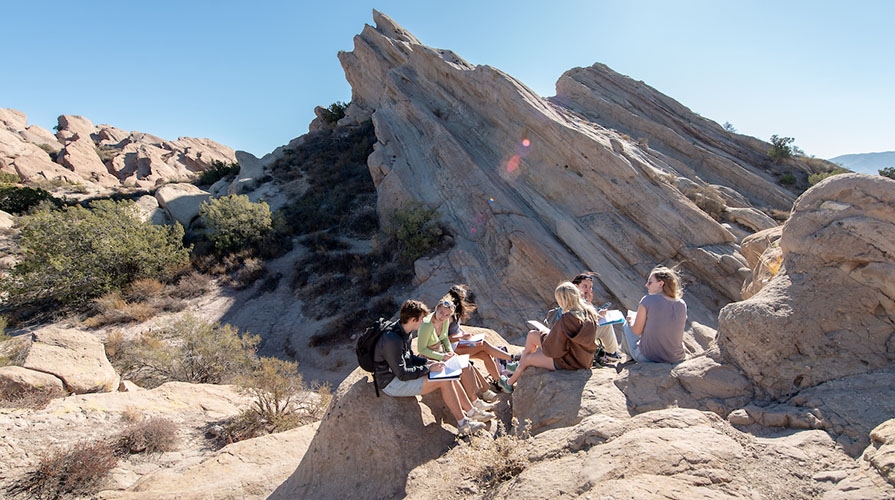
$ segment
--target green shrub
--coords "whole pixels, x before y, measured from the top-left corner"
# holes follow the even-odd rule
[[[42,210],[23,219],[20,244],[22,259],[0,283],[0,289],[9,294],[6,301],[9,306],[44,304],[78,308],[88,304],[92,299],[123,288],[137,279],[151,277],[165,279],[182,270],[189,262],[189,251],[182,245],[183,229],[178,223],[172,227],[154,225],[141,219],[133,202],[103,200],[92,203],[89,209],[77,206],[57,211]]]
[[[240,169],[238,162],[227,164],[219,160],[212,160],[211,165],[200,173],[195,183],[200,186],[209,186],[221,179],[230,176],[236,175],[239,173]]]
[[[252,203],[246,195],[229,195],[224,197],[210,200],[202,203],[199,213],[208,229],[208,236],[217,251],[221,253],[233,252],[247,249],[260,243],[270,231],[272,226],[271,210],[266,202]]]
[[[325,122],[331,125],[336,124],[340,119],[344,117],[349,104],[340,101],[336,101],[328,107],[323,110],[322,117]]]
[[[6,489],[7,493],[13,496],[20,495],[30,498],[43,499],[56,499],[74,496],[89,496],[98,492],[108,474],[117,464],[117,460],[110,445],[100,441],[85,443],[79,443],[69,448],[53,451],[42,456],[37,466],[22,477],[8,485]]]
[[[780,137],[776,135],[772,135],[770,141],[772,146],[768,151],[768,155],[773,159],[775,163],[779,163],[781,160],[791,158],[793,155],[793,147],[790,145],[794,142],[794,138],[788,137]]]
[[[52,196],[49,192],[40,188],[22,187],[4,184],[0,186],[0,209],[9,213],[17,215],[22,215],[37,207],[43,202],[48,202],[57,207],[62,207],[62,201]]]
[[[878,170],[878,174],[881,176],[887,177],[891,179],[895,179],[895,167],[886,167]]]
[[[22,181],[17,174],[13,173],[0,171],[0,184],[16,184]]]
[[[842,168],[836,168],[829,172],[825,172],[817,173],[809,175],[808,180],[809,185],[812,186],[829,177],[850,172],[849,170]]]
[[[237,328],[230,325],[206,322],[188,314],[159,327],[144,333],[134,341],[118,341],[113,351],[106,350],[110,360],[122,376],[146,387],[155,387],[167,381],[220,384],[233,382],[253,369],[256,350],[261,338],[247,333],[240,334]]]
[[[445,232],[438,223],[438,210],[431,209],[418,202],[411,202],[405,207],[396,211],[392,215],[387,234],[397,245],[403,260],[407,263],[413,262],[441,245]]]
[[[784,186],[789,186],[795,184],[796,178],[794,174],[790,172],[788,172],[781,175],[778,180],[779,183]]]

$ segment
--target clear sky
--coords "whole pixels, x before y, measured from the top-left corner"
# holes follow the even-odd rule
[[[261,156],[307,132],[315,107],[351,98],[336,52],[353,50],[353,37],[372,21],[372,8],[385,13],[428,46],[450,49],[473,64],[486,64],[505,71],[545,97],[555,95],[555,82],[564,71],[598,62],[653,87],[717,123],[730,122],[739,132],[768,140],[772,134],[791,137],[809,155],[828,159],[842,154],[895,151],[895,1],[755,0],[549,0],[358,1],[243,0],[61,1],[5,1],[0,9],[0,107],[22,110],[32,123],[51,129],[60,114],[82,115],[96,123],[149,133],[171,140],[180,136],[203,137]]]

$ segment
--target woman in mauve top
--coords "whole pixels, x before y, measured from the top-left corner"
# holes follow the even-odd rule
[[[638,362],[676,363],[684,360],[686,355],[683,345],[683,336],[687,315],[687,305],[681,298],[683,293],[679,277],[675,270],[664,267],[656,267],[651,271],[646,286],[648,294],[641,299],[633,324],[625,323],[622,347],[625,352]]]

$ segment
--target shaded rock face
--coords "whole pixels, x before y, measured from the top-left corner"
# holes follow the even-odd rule
[[[725,359],[740,367],[755,384],[775,399],[821,383],[890,366],[895,358],[895,238],[895,181],[879,176],[848,174],[830,177],[803,194],[794,205],[791,217],[782,229],[779,245],[782,256],[782,269],[764,287],[748,300],[728,305],[721,312],[719,318],[718,344]]]
[[[231,163],[236,161],[235,152],[230,148],[208,139],[183,137],[170,141],[140,132],[127,132],[108,125],[94,125],[89,119],[79,116],[63,115],[58,118],[58,131],[55,135],[39,126],[28,126],[26,114],[10,109],[0,109],[0,156],[4,171],[17,174],[24,181],[60,180],[73,184],[81,184],[89,190],[100,190],[128,185],[148,189],[165,182],[190,178],[209,167],[216,161]]]
[[[377,399],[372,382],[359,367],[347,377],[339,387],[301,463],[289,479],[279,486],[268,498],[275,499],[316,498],[400,498],[405,496],[403,487],[411,470],[440,456],[454,439],[455,423],[444,405],[436,405],[437,415],[414,397],[394,398],[384,395]]]
[[[747,215],[755,207],[788,208],[794,196],[776,186],[773,178],[750,166],[755,152],[744,158],[735,155],[743,138],[733,141],[720,127],[710,143],[725,143],[725,154],[714,154],[704,145],[697,168],[672,155],[645,148],[601,124],[600,109],[578,94],[566,93],[552,100],[542,98],[511,77],[489,66],[473,66],[450,51],[426,47],[386,16],[374,11],[375,28],[368,25],[355,39],[354,51],[338,54],[354,94],[345,121],[372,118],[379,143],[367,162],[377,188],[380,217],[387,226],[391,214],[411,200],[420,200],[439,211],[456,244],[432,274],[417,273],[421,285],[434,278],[469,283],[478,295],[482,320],[499,331],[520,332],[525,320],[541,316],[556,284],[584,269],[601,273],[594,287],[596,297],[633,310],[644,293],[643,284],[650,269],[659,264],[680,265],[688,282],[689,318],[714,328],[720,307],[740,297],[741,284],[750,274],[730,226],[743,235],[765,228],[769,220]],[[724,227],[680,190],[683,185],[714,190],[743,211]],[[730,164],[738,166],[735,174],[721,175]],[[747,196],[729,195],[742,190]]]

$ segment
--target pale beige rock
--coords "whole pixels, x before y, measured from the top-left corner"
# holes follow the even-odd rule
[[[156,191],[155,196],[158,201],[159,206],[163,208],[171,219],[178,222],[186,228],[198,217],[201,204],[209,199],[209,193],[194,185],[182,183],[168,184],[161,187]]]
[[[752,231],[757,232],[778,227],[778,223],[773,219],[757,209],[751,208],[728,208],[725,212],[725,217],[731,221],[746,227]]]
[[[92,142],[92,137],[97,131],[97,127],[88,119],[82,116],[74,115],[62,115],[57,118],[57,125],[58,129],[57,136],[64,144],[72,140],[77,136],[85,140]]]
[[[62,380],[54,375],[18,366],[4,366],[0,368],[0,398],[7,398],[21,391],[48,389],[57,391],[61,394],[64,389]]]
[[[748,299],[754,295],[772,279],[779,272],[783,259],[782,251],[779,244],[779,240],[782,233],[782,226],[772,228],[757,232],[750,236],[743,239],[741,243],[741,250],[751,269],[751,277],[743,282],[742,295],[744,300]]]
[[[87,135],[83,136],[76,134],[66,140],[65,146],[57,158],[58,163],[94,183],[104,187],[119,186],[119,179],[111,174],[109,168],[103,163],[98,154],[93,140]]]
[[[890,484],[895,485],[895,420],[888,420],[878,426],[870,433],[871,445],[863,454],[862,459],[867,462],[883,476]]]
[[[78,394],[117,391],[120,379],[106,357],[103,345],[96,337],[87,332],[69,328],[62,328],[50,326],[31,332],[32,341],[23,365],[24,368],[52,374],[61,379],[68,391]]]
[[[303,457],[318,428],[318,424],[310,424],[287,431],[230,444],[195,465],[176,466],[168,469],[160,469],[141,478],[136,484],[124,491],[105,490],[97,496],[104,499],[199,500],[210,498],[219,499],[264,499],[293,473]]]
[[[4,211],[0,210],[0,229],[8,230],[12,228],[15,223],[14,217],[8,213]]]
[[[844,174],[826,179],[804,193],[795,204],[791,217],[783,227],[779,244],[783,255],[782,270],[748,300],[730,304],[723,309],[719,317],[718,344],[725,359],[737,365],[755,384],[772,397],[779,398],[825,382],[890,366],[895,358],[895,332],[895,239],[891,238],[895,231],[895,181],[879,176]]]
[[[405,496],[404,485],[409,472],[420,465],[441,456],[455,438],[456,424],[443,404],[433,409],[419,402],[416,397],[394,398],[384,395],[377,398],[372,384],[361,369],[356,369],[339,386],[314,438],[299,466],[289,478],[270,495],[270,499],[321,498],[388,498]]]

